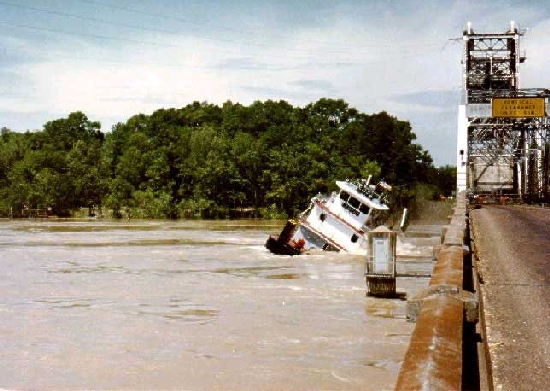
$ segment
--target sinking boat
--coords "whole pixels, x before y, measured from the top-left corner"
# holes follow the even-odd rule
[[[319,194],[312,198],[310,205],[300,216],[298,220],[288,220],[279,236],[270,236],[264,246],[274,254],[287,255],[298,255],[309,250],[341,251],[354,254],[366,254],[368,246],[368,238],[366,234],[369,230],[387,222],[389,218],[389,208],[387,204],[387,193],[391,190],[391,186],[382,181],[375,185],[370,185],[370,178],[353,181],[335,181],[340,191],[332,193],[329,197]]]

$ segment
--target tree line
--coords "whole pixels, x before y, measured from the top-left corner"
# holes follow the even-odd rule
[[[160,109],[149,115],[139,114],[113,126],[111,132],[103,133],[99,122],[92,121],[82,112],[71,113],[68,117],[47,122],[40,131],[20,133],[2,127],[0,138],[0,209],[18,211],[28,208],[47,208],[56,215],[67,216],[84,207],[95,213],[142,218],[222,218],[235,216],[250,211],[264,217],[293,216],[307,205],[311,197],[319,192],[326,193],[335,189],[334,180],[361,178],[371,174],[377,179],[383,179],[397,188],[396,196],[402,204],[414,197],[420,188],[427,189],[429,194],[450,193],[454,187],[454,167],[435,168],[428,152],[414,142],[416,138],[409,122],[399,120],[385,112],[369,115],[350,107],[345,101],[323,98],[304,107],[295,107],[284,101],[257,101],[248,106],[228,101],[222,105],[195,102],[181,108]]]

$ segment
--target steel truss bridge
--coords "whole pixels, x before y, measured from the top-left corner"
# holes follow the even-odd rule
[[[463,35],[464,44],[463,61],[463,92],[458,121],[457,174],[458,190],[468,190],[471,195],[485,194],[518,196],[528,201],[549,200],[550,139],[550,118],[546,115],[550,93],[550,89],[539,88],[519,89],[519,64],[524,62],[526,58],[519,52],[520,37],[524,34],[515,27],[513,21],[508,32],[496,34],[475,34],[469,24]]]

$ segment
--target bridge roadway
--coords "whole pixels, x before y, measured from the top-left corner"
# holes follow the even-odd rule
[[[471,210],[470,215],[473,238],[477,256],[477,267],[481,282],[480,287],[483,303],[486,328],[486,340],[490,356],[494,390],[523,390],[550,389],[550,209],[510,206],[485,205],[480,209]]]

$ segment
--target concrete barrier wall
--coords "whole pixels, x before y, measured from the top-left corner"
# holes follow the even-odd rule
[[[450,296],[438,296],[426,299],[424,302],[402,366],[398,378],[396,390],[460,390],[462,382],[462,316],[463,312],[461,299]]]
[[[463,347],[464,303],[471,298],[471,294],[463,291],[463,280],[464,239],[466,232],[466,212],[465,193],[460,193],[450,224],[446,227],[443,247],[439,253],[429,286],[420,297],[415,298],[418,312],[415,316],[417,321],[397,381],[395,390],[458,390],[462,389]]]

